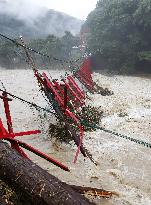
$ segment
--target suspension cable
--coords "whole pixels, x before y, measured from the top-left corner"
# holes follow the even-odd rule
[[[131,137],[129,137],[125,135],[120,134],[111,130],[106,129],[102,127],[100,127],[94,124],[90,125],[89,123],[82,121],[80,122],[85,126],[93,128],[102,130],[103,131],[114,135],[131,141],[144,146],[150,148],[151,148],[151,143],[146,142],[142,140],[135,139]],[[0,33],[0,36],[10,41],[18,46],[20,46],[35,53],[53,60],[58,61],[61,63],[70,63],[72,65],[80,60],[81,58],[76,59],[78,60],[70,61],[64,60],[56,58],[57,57],[50,56],[47,54],[42,53],[25,45],[18,42],[17,41],[10,38]],[[0,81],[4,90],[0,89],[0,91],[4,92],[9,95],[25,103],[38,109],[38,110],[42,110],[55,115],[57,114],[53,112],[34,103],[23,99],[8,92],[6,92],[6,87],[5,89],[4,85],[0,79]]]
[[[95,124],[90,124],[85,121],[81,121],[81,125],[82,124],[85,126],[97,129],[99,129],[110,134],[112,134],[121,138],[129,140],[136,143],[144,146],[148,148],[151,148],[151,143],[146,142],[142,140],[137,139],[121,134],[118,133],[111,130],[109,130],[105,128],[98,126]],[[25,100],[17,96],[5,91],[5,90],[0,89],[0,91],[4,92],[14,98],[15,98],[36,108],[39,110],[41,110],[45,111],[54,115],[55,115],[57,114],[53,112],[36,104],[32,102]]]
[[[0,36],[10,41],[18,46],[20,46],[29,50],[42,56],[46,57],[50,59],[52,59],[61,63],[66,63],[70,64],[76,62],[77,62],[82,58],[79,58],[76,60],[69,61],[62,59],[57,58],[49,55],[48,54],[37,51],[36,50],[29,47],[16,41],[16,40],[10,38],[0,33]]]
[[[1,92],[4,92],[10,96],[23,102],[24,103],[25,103],[33,107],[37,108],[37,110],[41,110],[45,111],[54,115],[55,115],[57,114],[53,112],[48,109],[42,107],[38,105],[37,104],[26,100],[13,94],[11,94],[11,93],[4,90],[0,89]]]
[[[112,134],[121,138],[129,140],[136,143],[144,146],[148,148],[151,148],[151,143],[146,142],[142,140],[137,139],[121,134],[120,134],[111,130],[109,130],[103,127],[98,126],[95,124],[91,124],[91,125],[85,121],[81,121],[81,123],[85,126],[90,127],[95,129],[99,129],[110,134]]]

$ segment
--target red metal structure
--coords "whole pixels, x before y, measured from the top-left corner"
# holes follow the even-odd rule
[[[85,95],[83,91],[82,92],[78,85],[75,81],[73,77],[71,76],[69,76],[67,77],[69,85],[75,90],[77,94],[80,98],[85,99]]]
[[[84,102],[85,98],[84,93],[81,91],[79,87],[75,81],[72,76],[68,76],[67,79],[63,79],[62,82],[64,83],[59,84],[56,80],[50,81],[51,80],[47,77],[46,73],[43,72],[42,75],[37,72],[39,71],[35,71],[35,75],[42,89],[48,97],[48,98],[53,96],[53,100],[52,101],[54,100],[56,105],[54,107],[55,111],[58,108],[59,108],[59,114],[60,112],[63,117],[63,119],[65,122],[69,120],[73,120],[71,121],[78,127],[80,135],[80,139],[78,144],[78,148],[74,159],[74,163],[76,162],[78,155],[80,151],[80,148],[82,144],[84,133],[83,125],[81,123],[76,114],[76,112],[78,112],[80,107],[84,105],[86,103]],[[57,113],[58,111],[58,110],[56,111]]]
[[[28,150],[41,157],[57,166],[66,171],[69,171],[68,167],[67,167],[61,163],[43,153],[31,146],[26,143],[23,142],[19,140],[16,140],[15,137],[17,137],[27,135],[37,134],[41,132],[40,130],[35,130],[23,132],[14,133],[13,129],[12,120],[9,107],[9,101],[12,101],[12,99],[8,98],[6,92],[3,92],[1,96],[0,97],[3,100],[5,112],[7,123],[8,129],[5,128],[0,117],[0,139],[3,140],[9,141],[11,143],[11,147],[17,151],[22,157],[24,157],[28,158],[28,156],[26,154],[20,147],[22,147]]]
[[[63,98],[62,97],[55,88],[55,87],[51,81],[50,81],[45,73],[44,73],[42,74],[46,82],[47,86],[51,91],[54,94],[55,98],[55,99],[64,112],[65,116],[68,117],[73,120],[73,121],[77,126],[79,128],[80,134],[80,140],[76,154],[74,160],[74,164],[77,160],[77,159],[80,149],[81,144],[82,144],[84,133],[83,127],[80,122],[78,118],[74,112],[63,102],[65,102],[64,99],[68,97],[69,100],[69,95],[65,96],[65,92]],[[76,107],[78,101],[82,107],[83,104],[84,106],[84,102],[78,97],[76,93],[65,80],[63,80],[64,84],[64,85],[69,92],[70,92],[74,99],[75,100],[72,100],[74,109],[75,108],[77,108],[80,106]],[[61,87],[60,88],[61,90]]]
[[[95,83],[93,82],[91,68],[91,58],[89,57],[85,59],[81,66],[79,70],[74,73],[74,76],[78,78],[78,79],[89,91],[93,93],[95,90]]]

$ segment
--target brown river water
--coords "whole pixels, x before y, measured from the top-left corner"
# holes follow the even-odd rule
[[[84,144],[92,154],[99,166],[96,166],[86,159],[80,154],[77,163],[73,165],[73,160],[76,149],[75,145],[68,145],[51,142],[47,133],[49,122],[54,121],[54,116],[50,115],[45,118],[41,119],[38,111],[15,99],[10,104],[11,112],[13,119],[14,131],[22,131],[36,129],[42,129],[42,134],[23,137],[21,139],[49,155],[59,160],[70,167],[70,173],[64,171],[29,152],[27,153],[33,161],[63,181],[72,184],[95,187],[117,192],[120,196],[114,196],[110,199],[95,199],[96,204],[105,205],[151,205],[151,149],[135,143],[104,132],[100,130],[85,133]],[[110,96],[102,96],[99,94],[89,94],[91,100],[87,100],[87,104],[99,107],[104,111],[104,116],[100,124],[106,128],[125,135],[151,143],[151,78],[148,76],[110,76],[94,73],[93,78],[100,86],[106,87],[114,91],[114,95]],[[27,100],[35,102],[45,108],[47,104],[39,90],[36,80],[31,70],[4,70],[0,69],[0,79],[6,87],[7,91],[23,98]],[[65,73],[62,71],[52,70],[48,72],[53,78],[57,78]],[[3,105],[0,101],[0,115],[5,124]]]

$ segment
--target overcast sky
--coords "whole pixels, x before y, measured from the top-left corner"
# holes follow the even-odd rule
[[[21,17],[26,15],[26,17],[31,16],[36,16],[36,14],[38,14],[40,10],[40,7],[45,7],[63,12],[75,17],[85,20],[87,16],[95,7],[97,0],[0,0],[0,12],[4,12],[6,11],[10,13],[14,13],[20,16]]]
[[[50,8],[67,13],[68,14],[81,19],[86,19],[87,16],[95,7],[97,0],[38,0],[40,4],[44,6],[45,5]]]

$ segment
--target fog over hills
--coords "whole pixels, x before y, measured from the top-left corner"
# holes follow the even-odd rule
[[[35,7],[33,8],[29,8],[33,5],[26,6],[28,5],[22,5],[20,1],[20,0],[15,1],[19,3],[14,5],[14,1],[4,0],[0,0],[0,33],[6,34],[13,37],[18,37],[19,35],[23,35],[23,36],[32,38],[39,37],[44,37],[49,34],[53,34],[57,36],[62,36],[66,30],[70,31],[71,33],[75,35],[75,34],[79,33],[81,26],[83,23],[83,21],[70,16],[61,12],[56,11],[51,9]]]

